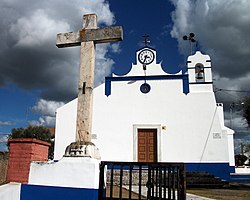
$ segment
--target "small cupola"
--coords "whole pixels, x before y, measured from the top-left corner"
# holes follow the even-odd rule
[[[209,55],[202,54],[200,51],[196,51],[196,53],[195,54],[188,57],[187,64],[190,87],[192,85],[202,85],[200,86],[193,86],[193,88],[200,88],[199,91],[202,90],[202,92],[204,88],[209,88],[210,91],[212,87],[208,87],[205,85],[209,85],[212,86],[212,77],[211,64],[211,60]]]

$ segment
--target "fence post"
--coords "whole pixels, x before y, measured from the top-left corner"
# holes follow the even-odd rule
[[[99,184],[98,197],[99,200],[103,199],[103,195],[105,194],[104,185],[105,187],[104,178],[104,173],[105,165],[102,160],[100,164],[99,180]]]
[[[181,191],[181,198],[179,199],[183,200],[186,200],[186,177],[185,166],[183,163],[180,168],[180,181],[181,185],[180,183]]]

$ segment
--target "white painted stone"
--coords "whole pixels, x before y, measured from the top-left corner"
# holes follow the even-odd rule
[[[65,157],[57,162],[32,162],[30,168],[29,180],[29,184],[49,186],[75,187],[76,188],[87,188],[98,189],[99,185],[99,167],[100,161],[92,158],[84,157]]]
[[[20,185],[20,183],[16,183],[13,182],[3,185],[0,186],[0,199],[3,200],[20,200],[21,183]]]
[[[240,175],[245,174],[246,175],[250,175],[250,167],[248,166],[244,166],[242,167],[236,167],[235,170],[235,174],[239,174]]]

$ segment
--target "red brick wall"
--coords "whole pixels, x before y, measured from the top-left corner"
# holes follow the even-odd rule
[[[50,144],[46,142],[34,139],[28,138],[22,138],[18,139],[10,139],[9,142],[9,156],[8,167],[7,178],[7,182],[11,182],[28,183],[29,172],[30,170],[30,165],[31,161],[47,161],[48,157],[48,151]]]

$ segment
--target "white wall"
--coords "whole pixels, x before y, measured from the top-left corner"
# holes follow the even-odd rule
[[[234,130],[228,128],[224,126],[224,115],[223,104],[220,103],[216,105],[218,105],[218,111],[220,112],[218,112],[220,120],[220,122],[222,126],[223,127],[224,127],[222,131],[224,131],[228,138],[228,149],[229,161],[229,165],[231,166],[235,166],[234,148]]]
[[[99,94],[104,90],[103,85],[96,89],[94,112],[94,120],[93,124],[99,124],[93,127],[93,132],[98,135],[99,146],[101,154],[102,160],[116,160],[133,161],[133,125],[155,125],[166,126],[166,130],[161,130],[161,144],[162,160],[158,161],[184,161],[188,162],[209,161],[228,161],[228,149],[220,146],[227,146],[227,136],[222,130],[213,93],[197,93],[185,95],[181,92],[181,81],[173,81],[166,84],[164,81],[150,81],[151,92],[146,95],[139,92],[140,83],[134,83],[134,86],[127,86],[126,83],[112,83],[112,94],[108,98]],[[221,139],[213,139],[214,133],[220,133]],[[133,98],[131,94],[137,94]],[[116,148],[116,151],[111,150]]]
[[[75,141],[76,125],[76,117],[77,109],[76,111],[77,105],[77,98],[64,106],[60,107],[56,112],[56,123],[55,146],[54,159],[57,160],[61,159],[65,152],[66,147],[71,143]]]
[[[126,161],[135,161],[137,153],[135,134],[136,136],[136,127],[153,127],[158,129],[158,161],[171,162],[175,161],[186,162],[229,162],[229,154],[228,133],[220,119],[220,112],[217,106],[214,94],[212,90],[212,84],[204,85],[191,85],[189,95],[182,94],[182,80],[157,80],[153,81],[147,81],[151,87],[151,91],[147,94],[140,93],[140,87],[143,81],[138,81],[133,83],[123,82],[111,82],[111,94],[108,98],[104,94],[104,84],[94,89],[93,124],[92,132],[97,135],[96,145],[100,150],[102,160]],[[74,137],[68,135],[75,133],[71,129],[75,124],[76,102],[75,100],[59,109],[57,113],[58,120],[57,121],[55,159],[60,159],[64,150]],[[154,62],[147,66],[147,75],[156,75],[167,74],[161,69],[161,65]],[[132,65],[132,70],[125,76],[144,75],[141,64],[136,65]],[[198,62],[199,58],[191,58]]]
[[[85,157],[65,157],[57,162],[32,162],[30,168],[29,181],[27,183],[37,185],[54,186],[69,187],[82,188],[99,189],[99,167],[100,161],[91,158]]]
[[[1,185],[0,188],[0,199],[3,200],[20,200],[20,198],[21,184],[19,183],[7,183],[9,184]]]

